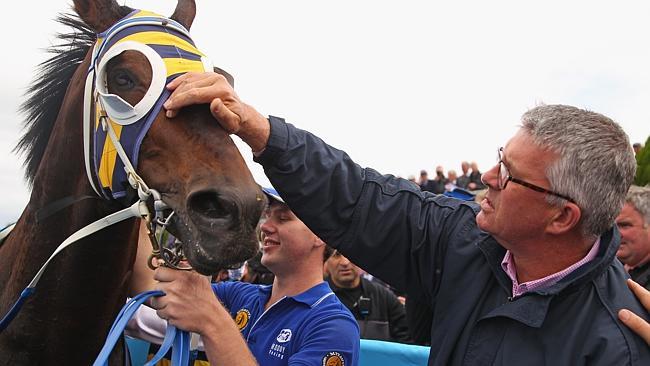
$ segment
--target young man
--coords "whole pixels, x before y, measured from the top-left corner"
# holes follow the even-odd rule
[[[295,216],[274,189],[263,188],[270,200],[261,228],[263,235],[263,254],[261,262],[275,274],[274,283],[268,287],[240,282],[222,282],[211,285],[206,277],[190,271],[179,271],[161,267],[156,269],[154,277],[159,283],[153,283],[140,273],[135,275],[143,281],[137,286],[139,291],[153,288],[164,291],[167,295],[151,300],[160,317],[179,328],[200,334],[209,362],[214,365],[357,365],[359,350],[359,328],[351,314],[340,302],[323,279],[323,265],[326,255],[326,245]],[[152,328],[151,324],[141,324],[140,331]],[[142,271],[144,263],[137,266]]]
[[[331,147],[315,136],[274,117],[265,118],[249,105],[243,104],[222,76],[210,74],[186,74],[167,85],[174,91],[164,106],[171,118],[183,107],[192,104],[208,104],[217,121],[228,131],[241,137],[252,149],[270,181],[278,187],[294,212],[321,238],[370,273],[409,294],[419,293],[433,308],[430,365],[490,364],[571,365],[650,364],[650,349],[641,338],[620,323],[616,313],[624,307],[648,319],[648,315],[625,284],[626,273],[615,255],[620,241],[614,223],[633,178],[636,165],[627,137],[618,124],[603,115],[565,105],[543,105],[524,113],[521,128],[499,152],[497,164],[482,175],[488,191],[479,208],[474,204],[420,191],[408,181],[358,166],[342,151]]]

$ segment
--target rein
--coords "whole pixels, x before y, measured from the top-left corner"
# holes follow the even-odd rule
[[[48,265],[63,250],[83,238],[93,234],[102,229],[130,218],[139,218],[145,221],[153,250],[149,262],[151,268],[153,258],[157,257],[163,260],[164,265],[177,269],[192,269],[179,264],[184,257],[180,244],[173,237],[171,243],[165,243],[166,229],[174,214],[164,202],[159,192],[150,188],[137,173],[135,168],[141,143],[170,93],[163,87],[170,81],[182,74],[192,71],[212,71],[212,65],[202,53],[196,49],[186,29],[179,23],[149,12],[136,10],[102,33],[98,34],[85,84],[83,129],[84,135],[84,155],[86,171],[90,184],[99,197],[110,200],[126,197],[126,187],[130,186],[138,193],[138,200],[130,206],[96,221],[75,232],[59,245],[39,270],[4,317],[0,321],[0,333],[4,330],[15,317],[27,299],[34,294],[37,285]],[[106,77],[106,64],[113,58],[129,50],[139,51],[150,63],[153,74],[149,89],[140,102],[133,106],[117,95],[108,92]],[[127,303],[116,320],[94,365],[106,365],[108,357],[128,320],[142,303],[150,297],[165,295],[160,291],[149,291],[137,296]],[[189,349],[189,334],[168,325],[164,343],[159,352],[163,356],[173,345],[173,365],[187,364]],[[37,213],[39,221],[87,196],[78,199],[67,197],[53,203]],[[151,202],[154,209],[153,216],[148,207]],[[3,230],[0,234],[6,236],[9,230]]]

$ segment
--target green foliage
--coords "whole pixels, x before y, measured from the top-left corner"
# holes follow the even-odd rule
[[[650,137],[648,137],[643,148],[638,152],[636,156],[637,164],[637,169],[634,184],[638,186],[644,186],[650,183]]]

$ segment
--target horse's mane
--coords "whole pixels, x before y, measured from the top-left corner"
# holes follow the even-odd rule
[[[72,28],[70,32],[57,34],[56,37],[59,42],[47,48],[47,52],[54,55],[39,65],[37,75],[28,88],[26,93],[27,99],[20,107],[20,111],[26,115],[23,123],[25,131],[14,150],[24,155],[25,176],[31,186],[43,156],[70,81],[77,67],[84,59],[88,51],[96,40],[96,34],[77,16],[69,14],[61,14],[56,18],[57,22]]]

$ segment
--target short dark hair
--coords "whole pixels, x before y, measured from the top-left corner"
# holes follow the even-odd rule
[[[324,263],[333,255],[336,250],[328,245],[326,243],[323,257],[323,263]]]

